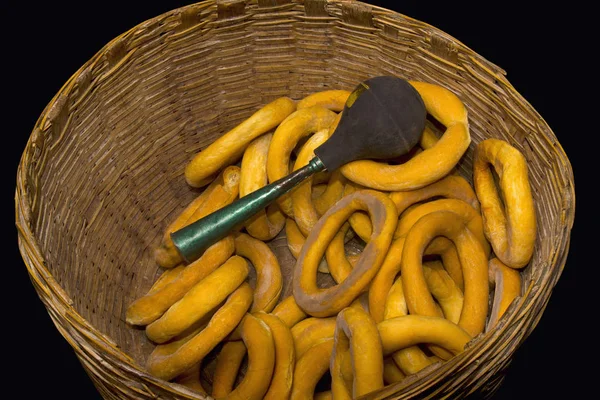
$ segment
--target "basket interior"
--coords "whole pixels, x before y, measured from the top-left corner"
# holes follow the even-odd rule
[[[486,138],[502,138],[524,153],[529,163],[530,180],[535,198],[539,228],[536,249],[530,265],[523,272],[525,288],[545,277],[565,236],[564,211],[569,208],[568,185],[560,171],[561,161],[550,150],[557,140],[543,121],[503,78],[499,69],[430,26],[402,17],[355,6],[330,5],[327,10],[319,8],[324,2],[313,1],[313,9],[286,2],[268,7],[245,2],[199,3],[150,20],[112,42],[80,70],[53,102],[31,138],[40,145],[31,169],[30,199],[32,228],[50,273],[70,298],[76,311],[142,366],[153,347],[142,329],[134,329],[125,323],[125,311],[130,302],[146,293],[161,271],[152,258],[152,248],[157,245],[168,223],[200,192],[186,185],[183,169],[192,156],[268,102],[283,95],[296,99],[324,89],[352,89],[359,81],[377,75],[390,75],[440,84],[456,93],[468,108],[472,143],[460,166],[461,173],[471,181],[471,158],[474,145]],[[293,259],[280,237],[272,243],[286,271],[293,269]]]

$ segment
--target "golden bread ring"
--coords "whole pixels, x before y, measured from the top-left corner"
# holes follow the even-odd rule
[[[490,284],[494,286],[494,296],[487,328],[488,331],[493,328],[502,317],[508,308],[517,297],[521,295],[521,278],[519,272],[507,266],[497,258],[492,258],[489,262],[489,276]]]
[[[478,211],[480,210],[479,202],[473,189],[467,180],[461,176],[457,175],[449,175],[431,184],[415,190],[399,192],[394,192],[390,193],[390,197],[395,204],[400,215],[410,206],[414,204],[438,197],[462,200]]]
[[[391,192],[389,196],[395,204],[400,218],[402,218],[405,211],[411,206],[438,197],[461,200],[467,203],[477,211],[480,210],[479,202],[473,189],[467,180],[458,175],[449,175],[436,182],[415,190]],[[371,225],[367,216],[361,213],[356,213],[350,219],[351,226],[358,236],[365,241],[370,237]],[[399,237],[397,232],[395,238]],[[353,190],[349,187],[348,191]]]
[[[331,273],[336,282],[340,282],[336,278],[343,276],[347,276],[345,265],[351,260],[356,261],[355,257],[348,257],[348,259],[343,255],[335,255],[335,262],[339,261],[341,264],[332,266],[334,272],[330,271],[327,259],[327,254],[335,254],[335,251],[342,249],[346,240],[351,232],[349,229],[345,229],[342,227],[344,234],[338,239],[342,242],[340,244],[336,236],[326,251],[326,256],[320,261],[317,271],[323,273]],[[287,217],[285,226],[287,243],[289,249],[294,258],[298,258],[306,239],[293,219]]]
[[[420,218],[433,212],[442,211],[451,211],[459,215],[461,219],[467,221],[467,226],[478,238],[484,250],[486,258],[489,254],[489,244],[485,238],[483,231],[483,225],[480,214],[465,201],[454,199],[442,199],[428,202],[418,205],[405,211],[399,221],[395,231],[395,237],[380,269],[370,286],[369,293],[369,308],[372,316],[377,323],[383,320],[385,300],[396,276],[400,272],[405,236]],[[438,254],[442,255],[442,259],[448,263],[443,265],[448,269],[450,275],[457,284],[460,291],[464,288],[462,268],[458,258],[454,244],[445,237],[437,237],[430,242],[425,251],[425,255]],[[443,316],[436,314],[429,314],[433,316]]]
[[[384,313],[386,301],[391,288],[396,277],[400,271],[404,244],[404,237],[393,240],[386,255],[381,267],[373,279],[369,288],[368,294],[369,306],[369,310],[372,317],[376,323],[381,322],[384,318]]]
[[[272,137],[272,133],[268,133],[257,138],[252,141],[245,150],[241,163],[241,171],[239,187],[239,198],[243,197],[267,185],[268,181],[266,169],[268,151]],[[245,225],[246,230],[251,236],[264,241],[272,240],[283,229],[285,222],[285,216],[281,211],[276,203],[273,203],[250,218]]]
[[[288,248],[293,256],[296,260],[299,256],[306,239],[300,230],[298,226],[293,218],[286,218],[285,231]]]
[[[464,281],[462,272],[462,268],[456,247],[453,245],[447,247],[447,249],[440,254],[441,260],[445,270],[453,280],[461,291],[464,291]],[[440,239],[446,239],[444,238],[437,238]]]
[[[307,314],[298,306],[295,299],[293,295],[287,297],[283,300],[273,309],[272,314],[279,318],[290,328],[294,326],[299,322],[306,318],[307,318]]]
[[[362,308],[348,307],[339,312],[336,321],[336,327],[334,335],[335,343],[331,359],[330,370],[332,379],[331,384],[332,393],[334,398],[349,399],[355,398],[379,389],[383,387],[383,359],[382,348],[377,327],[372,318]],[[342,373],[342,358],[346,354],[350,354],[353,376],[352,387],[348,388]]]
[[[201,363],[199,362],[177,377],[173,381],[190,389],[198,392],[204,395],[208,394],[202,385],[200,378]]]
[[[302,356],[298,358],[294,370],[294,377],[292,385],[291,400],[303,400],[312,399],[318,382],[325,373],[329,370],[331,354],[333,350],[334,338],[328,338],[316,343],[305,352]]]
[[[291,194],[292,206],[294,219],[300,230],[305,237],[309,234],[313,227],[319,219],[319,215],[312,201],[312,189],[313,179],[310,177],[295,187]],[[329,136],[329,131],[325,129],[314,133],[302,147],[295,162],[293,170],[295,171],[305,166],[315,157],[314,150],[326,141]]]
[[[346,102],[351,92],[344,90],[328,90],[324,91],[316,92],[305,97],[297,103],[297,108],[298,110],[315,106],[323,107],[336,112],[339,112],[343,110]]]
[[[351,256],[347,257],[345,253],[344,241],[347,233],[350,229],[349,223],[344,223],[339,231],[332,240],[326,250],[326,258],[329,272],[335,281],[339,283],[346,279],[350,274],[355,264],[359,259]]]
[[[271,331],[265,322],[251,314],[246,314],[240,325],[241,337],[247,349],[248,355],[248,366],[244,377],[233,391],[232,391],[223,399],[232,400],[262,400],[269,388],[273,374],[276,360],[274,339]]]
[[[471,336],[463,329],[457,325],[443,318],[418,315],[407,315],[385,320],[377,324],[383,352],[384,356],[386,356],[408,347],[420,344],[433,344],[441,347],[447,350],[453,355],[457,355],[463,351],[467,343],[471,340]]]
[[[264,400],[275,400],[286,399],[290,396],[293,379],[293,373],[296,357],[295,353],[294,340],[288,326],[279,318],[271,314],[267,314],[263,312],[256,312],[255,316],[266,324],[269,328],[272,334],[275,348],[275,358],[273,374],[268,390],[264,396]]]
[[[240,367],[247,352],[246,346],[241,339],[236,341],[227,341],[222,347],[217,357],[215,369],[213,376],[212,389],[211,397],[215,398],[221,398],[230,394],[233,389]]]
[[[126,318],[127,323],[134,325],[148,325],[159,318],[174,304],[181,299],[195,284],[199,282],[228,260],[234,251],[234,241],[232,235],[227,237],[215,243],[206,250],[199,259],[186,266],[182,266],[166,271],[147,294],[133,302],[127,309]],[[164,276],[169,272],[170,276]]]
[[[480,241],[467,227],[468,221],[462,216],[451,211],[435,211],[420,218],[410,229],[405,238],[401,263],[401,270],[403,286],[409,311],[412,314],[438,317],[439,312],[432,297],[423,273],[422,258],[426,248],[436,236],[444,236],[452,241],[456,247],[461,262],[465,288],[463,308],[458,325],[473,337],[482,332],[484,328],[488,310],[489,289],[488,285],[488,261]]]
[[[298,144],[300,140],[317,132],[328,128],[334,121],[336,117],[335,113],[325,108],[316,106],[295,111],[290,115],[279,125],[275,131],[269,147],[267,162],[267,173],[270,183],[287,176],[290,172],[290,156],[293,150]],[[291,199],[287,193],[277,199],[277,203],[286,215],[293,217],[293,211]]]
[[[313,198],[313,204],[318,214],[321,216],[332,206],[338,201],[340,200],[343,195],[344,188],[347,181],[339,169],[334,171],[333,171],[329,180],[323,193]]]
[[[232,256],[227,261],[196,284],[178,301],[174,304],[157,320],[146,326],[146,336],[155,343],[163,343],[183,332],[216,307],[241,285],[245,280],[249,272],[246,260],[238,256]]]
[[[321,216],[342,197],[346,180],[338,169],[333,172],[323,192],[315,196],[316,185],[313,189],[312,201],[315,209],[320,217]],[[331,272],[327,263],[327,252],[325,259],[319,264],[318,271],[324,273],[331,273]],[[343,244],[354,237],[354,232],[349,229],[346,229],[344,237],[341,239]],[[302,246],[305,240],[305,236],[303,238]],[[337,240],[333,239],[332,245]],[[327,251],[329,253],[329,247]]]
[[[216,311],[205,328],[180,340],[156,346],[147,362],[147,369],[149,373],[159,378],[170,380],[176,377],[198,363],[224,339],[227,335],[233,331],[243,318],[252,303],[252,289],[247,283],[243,283],[229,296],[223,306]]]
[[[313,184],[314,184],[311,191],[311,198],[313,202],[314,202],[316,198],[320,196],[326,191],[327,185],[324,181],[324,183],[319,183],[317,184],[313,179]]]
[[[311,317],[303,320],[294,325],[291,329],[291,333],[293,338],[296,356],[298,358],[302,356],[306,351],[316,343],[327,338],[333,338],[336,324],[336,317],[319,318]]]
[[[408,308],[404,294],[402,284],[402,277],[400,276],[395,279],[395,280],[389,291],[389,292],[385,301],[384,315],[383,320],[392,318],[400,316],[408,315]]]
[[[419,141],[419,146],[424,150],[428,149],[432,147],[439,141],[439,137],[426,125],[422,135]]]
[[[171,233],[190,224],[211,213],[231,203],[238,198],[239,188],[240,168],[236,166],[230,166],[225,168],[213,185],[212,184],[195,200],[176,219],[166,230],[161,243],[154,251],[154,257],[159,266],[166,268],[171,268],[184,261],[175,247],[170,236]]]
[[[440,261],[423,262],[423,272],[428,288],[432,295],[440,306],[443,312],[444,317],[454,323],[458,324],[463,307],[464,299],[462,291],[446,271]]]
[[[333,396],[330,390],[329,391],[319,392],[314,393],[314,395],[313,399],[316,400],[333,400]]]
[[[270,312],[277,304],[282,291],[283,282],[280,265],[276,256],[267,244],[244,233],[238,233],[235,238],[235,251],[236,255],[246,258],[252,263],[256,272],[256,283],[254,291],[254,301],[250,312],[261,311]]]
[[[172,241],[170,234],[182,228],[187,225],[189,220],[195,212],[205,204],[210,194],[218,187],[224,185],[223,173],[227,172],[229,174],[230,169],[226,169],[207,187],[181,212],[177,216],[168,226],[163,234],[160,245],[154,251],[154,257],[158,265],[164,268],[172,268],[183,261]]]
[[[313,316],[324,317],[334,315],[342,309],[348,306],[369,284],[379,269],[388,250],[398,218],[395,206],[388,196],[376,191],[365,190],[357,192],[343,198],[324,214],[314,227],[303,246],[295,267],[293,281],[293,294],[298,305],[307,313]],[[348,217],[357,210],[368,211],[373,221],[374,233],[361,255],[354,268],[345,280],[336,285],[326,289],[318,288],[316,278],[317,267],[327,247]]]
[[[385,163],[369,160],[362,160],[351,162],[341,167],[341,171],[347,179],[369,188],[386,191],[399,191],[416,189],[432,183],[447,175],[458,162],[467,149],[471,141],[469,132],[467,111],[460,99],[449,90],[437,85],[428,83],[411,81],[411,85],[418,91],[423,100],[428,113],[446,126],[446,131],[435,145],[423,151],[401,165],[389,165]]]
[[[461,216],[467,223],[467,228],[471,230],[479,240],[487,256],[489,256],[491,249],[484,233],[482,215],[467,203],[461,200],[455,199],[440,199],[423,203],[415,206],[405,211],[399,221],[395,233],[395,238],[402,237],[414,226],[415,222],[425,215],[433,212],[446,210],[451,211]],[[436,240],[428,248],[426,254],[440,254],[447,250],[448,246],[452,244],[448,240]]]
[[[404,375],[410,375],[415,373],[432,364],[431,359],[416,345],[404,348],[392,353],[392,359]],[[385,302],[385,309],[384,320],[390,319],[403,316],[408,315],[408,310],[402,287],[402,280],[399,276],[392,286]]]
[[[341,349],[336,352],[335,337],[334,340],[334,350],[331,357],[330,364],[330,375],[332,378],[330,388],[331,386],[332,397],[338,400],[351,400],[352,398],[354,376],[353,367],[353,362],[351,352],[349,348],[343,350]],[[383,378],[383,370],[382,372],[382,380]]]
[[[293,256],[296,260],[299,256],[306,239],[294,219],[290,218],[287,218],[285,228],[287,246]],[[329,269],[325,259],[322,259],[319,264],[318,271],[324,273],[329,273]]]
[[[454,212],[460,215],[469,222],[467,226],[478,238],[488,258],[491,250],[490,245],[485,236],[483,229],[483,221],[480,214],[462,200],[454,199],[440,199],[413,206],[405,211],[397,226],[395,236],[404,236],[417,220],[428,213],[445,210]],[[461,266],[456,249],[452,242],[444,237],[437,237],[430,243],[425,251],[425,255],[438,254],[441,256],[445,268],[460,290],[464,290],[464,281]]]
[[[521,152],[503,140],[493,139],[488,139],[479,143],[475,148],[473,166],[474,187],[482,207],[482,214],[486,236],[491,243],[496,257],[506,265],[513,268],[521,268],[527,265],[532,256],[536,237],[537,228],[535,210],[528,174],[527,161]],[[502,196],[502,201],[498,194],[490,166],[492,166],[498,175]]]
[[[367,244],[372,234],[372,227],[370,219],[367,213],[363,211],[357,211],[349,217],[348,221],[353,230],[359,237],[362,240]],[[344,188],[343,196],[346,196],[355,192],[359,190],[366,190],[367,188],[349,181],[346,181]]]
[[[247,145],[255,138],[273,129],[297,109],[294,101],[286,97],[281,97],[264,106],[238,125],[213,142],[206,148],[195,155],[185,168],[185,177],[188,184],[193,187],[201,187],[210,182],[212,176],[218,172],[223,166],[232,164],[239,159]]]
[[[388,357],[384,359],[383,371],[383,375],[384,383],[388,385],[399,382],[406,378],[406,376],[396,364],[392,358]]]
[[[176,279],[182,271],[186,268],[186,264],[180,264],[176,267],[172,268],[164,270],[164,271],[154,283],[148,291],[146,295],[149,295],[157,292],[161,290]]]
[[[335,171],[327,186],[322,196],[317,197],[318,202],[321,212],[318,211],[313,199],[314,195],[312,185],[314,182],[312,177],[294,189],[291,195],[292,207],[294,218],[286,220],[286,234],[288,246],[293,256],[297,258],[304,243],[307,235],[323,212],[330,208],[342,195],[344,179],[338,171]],[[308,139],[300,151],[296,160],[295,169],[306,165],[314,155],[314,149],[319,145],[326,140],[329,133],[337,124],[338,119],[337,116],[329,130],[321,130]],[[323,273],[330,273],[325,259],[322,259],[317,270]]]

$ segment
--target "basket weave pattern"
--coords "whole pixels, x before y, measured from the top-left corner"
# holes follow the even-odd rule
[[[471,160],[474,144],[491,137],[505,139],[526,156],[537,210],[538,234],[533,260],[523,273],[524,293],[495,330],[474,341],[468,350],[437,368],[426,369],[400,383],[384,388],[372,398],[437,398],[447,394],[460,398],[476,391],[490,396],[498,387],[514,351],[536,326],[565,264],[575,207],[573,175],[569,160],[544,120],[506,79],[504,71],[439,29],[394,12],[356,1],[318,0],[210,0],[177,9],[142,23],[114,39],[76,72],[47,106],[35,126],[22,157],[17,176],[16,209],[20,251],[35,287],[57,328],[73,348],[103,397],[108,399],[201,398],[199,394],[152,377],[144,371],[143,365],[153,346],[142,331],[125,324],[125,308],[148,290],[160,272],[151,255],[168,223],[199,193],[185,184],[183,173],[186,163],[196,153],[271,100],[284,95],[297,99],[322,89],[351,89],[361,80],[378,75],[392,75],[439,84],[456,93],[468,108],[472,144],[459,169],[471,181]],[[283,255],[282,265],[291,272],[293,257]],[[280,255],[285,249],[279,237],[273,244]],[[289,293],[289,279],[284,290]]]

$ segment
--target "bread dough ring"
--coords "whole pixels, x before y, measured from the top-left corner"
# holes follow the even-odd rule
[[[371,281],[379,269],[388,250],[398,218],[395,206],[388,196],[379,192],[368,190],[357,192],[343,198],[332,207],[319,221],[314,227],[303,246],[294,271],[293,284],[293,294],[298,305],[308,314],[318,317],[325,317],[334,315],[347,306],[362,292]],[[326,289],[321,289],[317,287],[316,277],[317,267],[327,247],[348,217],[357,210],[368,211],[373,221],[374,233],[349,276],[343,281],[336,285]]]
[[[350,274],[356,263],[360,257],[360,255],[352,256],[346,256],[344,244],[345,244],[345,238],[350,230],[350,226],[347,222],[342,225],[340,230],[332,240],[326,250],[326,258],[329,272],[337,284],[346,279]]]
[[[306,239],[300,230],[297,224],[293,218],[286,218],[285,231],[288,248],[295,259],[297,259],[299,256]]]
[[[332,379],[331,386],[333,398],[348,399],[356,398],[379,389],[383,387],[383,359],[382,348],[377,327],[372,318],[359,307],[348,307],[339,312],[336,320],[335,339],[334,349],[331,358],[330,370]],[[342,371],[342,357],[349,353],[352,364],[353,377],[352,388],[347,387]]]
[[[202,385],[200,378],[201,363],[199,362],[177,377],[174,382],[184,386],[190,389],[198,392],[204,395],[208,394]]]
[[[320,216],[315,207],[312,200],[312,189],[313,179],[310,177],[295,187],[291,194],[292,206],[294,219],[300,230],[306,238],[318,220]],[[305,166],[315,157],[314,150],[326,141],[329,136],[329,131],[326,129],[317,132],[310,137],[299,152],[293,170],[295,171]]]
[[[328,391],[314,393],[314,395],[313,399],[316,400],[333,400],[333,397],[331,392],[330,390]]]
[[[377,324],[383,352],[383,355],[386,356],[405,348],[419,344],[433,344],[441,347],[449,351],[452,355],[456,355],[462,352],[467,344],[471,340],[471,336],[463,329],[457,325],[443,318],[418,315],[407,315],[385,320]]]
[[[307,318],[307,314],[298,306],[295,299],[293,295],[287,297],[283,300],[273,309],[272,314],[276,316],[282,320],[287,326],[291,328],[299,322],[306,318]]]
[[[458,175],[447,175],[443,179],[418,189],[407,191],[401,191],[391,192],[389,195],[396,206],[399,215],[402,219],[402,214],[412,205],[438,197],[461,200],[472,206],[476,211],[480,211],[480,205],[474,190],[466,179]],[[367,241],[371,234],[371,224],[366,215],[362,213],[355,213],[350,219],[350,223],[353,229],[362,240]],[[349,188],[348,191],[353,190]]]
[[[268,151],[272,137],[272,133],[268,133],[253,140],[248,146],[244,152],[241,164],[241,172],[239,188],[239,194],[240,198],[245,196],[267,185],[268,181],[266,169]],[[260,240],[267,241],[273,239],[283,229],[285,222],[285,216],[281,211],[276,203],[273,203],[250,218],[245,225],[246,231],[252,236]]]
[[[265,322],[251,314],[246,314],[240,325],[242,339],[248,351],[248,365],[245,376],[234,390],[222,399],[233,400],[262,400],[269,388],[275,367],[275,358],[276,360],[274,339],[271,331]]]
[[[224,339],[227,335],[233,331],[243,318],[252,303],[252,290],[248,283],[244,283],[230,295],[224,305],[216,311],[205,328],[183,339],[165,344],[156,346],[147,362],[147,368],[150,374],[162,379],[171,380],[198,363]]]
[[[488,139],[481,142],[475,147],[473,167],[474,187],[482,207],[482,213],[486,235],[498,259],[508,266],[514,268],[521,268],[527,265],[532,256],[536,237],[536,220],[535,209],[528,176],[527,162],[523,155],[515,148],[503,140],[493,139]],[[498,173],[503,202],[498,195],[490,166]]]
[[[333,350],[334,338],[328,338],[316,343],[305,352],[302,356],[298,358],[294,370],[294,376],[290,400],[305,400],[313,398],[316,386],[323,375],[329,370],[331,354]]]
[[[399,350],[391,354],[392,359],[399,368],[403,374],[408,375],[414,374],[432,364],[433,362],[416,344]],[[398,277],[390,290],[385,303],[385,309],[384,320],[390,319],[403,316],[408,315],[408,311],[403,291],[401,277]]]
[[[310,94],[297,103],[297,109],[302,109],[314,106],[320,106],[336,112],[342,111],[348,98],[351,93],[350,91],[342,90],[327,90]]]
[[[521,278],[519,272],[507,266],[496,258],[492,258],[489,262],[489,276],[490,284],[494,286],[494,297],[486,331],[488,331],[493,328],[502,317],[508,308],[517,297],[521,295]]]
[[[396,362],[392,358],[388,357],[384,359],[383,371],[383,375],[384,383],[388,385],[399,382],[405,379],[406,375],[402,371],[396,364]]]
[[[264,396],[263,400],[277,400],[289,398],[291,391],[293,379],[293,373],[296,359],[294,341],[291,331],[283,321],[274,315],[260,312],[253,314],[268,326],[272,334],[275,348],[275,360],[273,373],[268,390]]]
[[[282,291],[283,283],[280,266],[276,256],[267,244],[244,233],[238,233],[235,238],[235,254],[247,258],[252,264],[256,272],[256,283],[254,291],[254,301],[251,310],[252,312],[259,311],[270,312],[278,302]]]
[[[336,317],[319,318],[311,317],[303,320],[294,325],[291,329],[291,333],[293,338],[296,356],[299,359],[310,347],[326,338],[333,338],[336,324]]]
[[[443,251],[440,255],[443,266],[446,271],[456,284],[461,291],[464,291],[464,281],[462,272],[462,268],[456,247],[453,245],[447,247],[447,250]],[[437,238],[442,239],[447,240],[444,238]]]
[[[467,227],[468,221],[460,215],[451,211],[435,211],[422,217],[415,223],[406,236],[402,254],[401,269],[403,288],[410,314],[430,316],[439,316],[435,303],[430,293],[423,273],[422,260],[425,249],[436,236],[444,236],[452,241],[456,247],[460,258],[465,284],[463,308],[458,325],[473,337],[482,332],[484,328],[488,310],[489,291],[487,258],[479,240]]]
[[[428,288],[430,292],[442,309],[444,317],[454,323],[458,324],[463,307],[464,299],[463,294],[457,285],[445,270],[440,261],[423,262],[423,271]]]
[[[460,215],[467,223],[467,228],[471,230],[478,239],[486,254],[486,257],[489,256],[491,250],[490,245],[485,236],[484,232],[483,221],[480,213],[464,201],[456,199],[440,199],[426,202],[404,212],[398,223],[395,233],[395,238],[401,237],[405,236],[408,232],[421,217],[432,212],[444,210],[448,210]],[[450,242],[446,240],[436,240],[428,247],[426,254],[441,254],[446,250]]]
[[[151,287],[147,293],[147,295],[155,293],[161,290],[176,279],[179,275],[187,266],[183,264],[180,264],[176,267],[172,268],[164,270],[164,271],[154,283]],[[231,236],[228,238],[232,240]],[[234,243],[231,240],[230,243]]]
[[[164,268],[171,268],[179,264],[184,262],[171,239],[170,234],[231,203],[238,198],[239,188],[240,168],[236,166],[230,166],[225,168],[218,178],[184,210],[166,230],[160,245],[154,250],[154,257],[158,265]]]
[[[460,99],[449,90],[437,85],[428,83],[411,81],[409,82],[420,94],[428,113],[446,126],[446,131],[435,145],[418,154],[403,164],[395,165],[369,160],[362,160],[351,162],[341,167],[342,172],[347,179],[366,187],[386,191],[395,191],[410,190],[422,187],[432,183],[447,175],[456,165],[467,149],[471,141],[469,132],[467,111]]]
[[[249,272],[246,260],[238,256],[232,256],[229,260],[192,287],[181,299],[174,304],[158,319],[146,326],[146,336],[155,343],[164,343],[187,329],[216,307],[241,285],[245,280]]]
[[[376,323],[381,322],[384,318],[384,314],[386,299],[396,277],[400,271],[404,244],[404,237],[393,240],[386,255],[382,265],[372,281],[368,291],[369,309],[371,315]]]
[[[475,234],[481,244],[487,260],[489,253],[489,244],[485,238],[480,214],[465,201],[454,199],[442,199],[424,203],[404,212],[397,225],[395,232],[395,237],[380,269],[373,281],[369,290],[369,308],[372,316],[377,323],[383,319],[385,299],[396,276],[400,271],[404,248],[404,240],[406,235],[423,216],[438,211],[452,211],[467,223],[467,227]],[[442,237],[436,237],[426,246],[425,255],[438,254],[442,255],[442,259],[448,263],[443,265],[448,269],[450,275],[457,284],[460,291],[464,287],[461,263],[455,261],[458,257],[455,246],[449,239]],[[428,314],[435,316],[443,316],[438,314]]]
[[[133,302],[127,309],[126,320],[131,325],[148,325],[159,318],[174,304],[181,299],[192,287],[210,274],[218,267],[227,261],[234,252],[234,240],[232,236],[228,236],[211,246],[203,253],[201,257],[190,264],[166,271],[147,294]]]
[[[456,199],[464,201],[477,211],[480,211],[480,205],[476,195],[472,187],[466,179],[458,175],[449,175],[436,182],[418,189],[410,191],[399,191],[390,193],[390,197],[396,206],[400,216],[409,206],[417,203],[437,197],[441,197],[449,199]]]
[[[323,193],[315,198],[313,198],[313,204],[319,216],[321,216],[343,196],[344,188],[347,181],[339,169],[332,172],[331,176]]]
[[[235,341],[229,341],[223,344],[223,346],[217,358],[213,379],[211,396],[214,398],[221,398],[226,396],[232,391],[240,368],[247,351],[245,344],[242,340],[237,340]]]
[[[286,118],[297,109],[294,101],[286,97],[281,97],[264,106],[238,125],[213,142],[205,149],[195,155],[185,168],[185,177],[188,184],[193,187],[201,187],[209,183],[211,179],[223,166],[232,164],[240,158],[247,145],[255,138],[275,128]]]
[[[331,273],[335,280],[340,279],[341,276],[347,276],[345,266],[351,259],[354,263],[357,258],[351,256],[347,259],[343,254],[339,257],[336,253],[334,263],[340,262],[338,265],[333,265],[331,271],[329,268],[328,262],[326,258],[337,251],[343,248],[346,241],[351,235],[352,232],[348,229],[344,228],[347,224],[345,224],[340,231],[344,233],[339,239],[342,243],[338,243],[337,234],[326,251],[326,256],[320,262],[318,268],[318,272],[325,273]],[[306,240],[306,238],[302,233],[294,220],[290,218],[286,218],[286,227],[285,227],[287,243],[289,249],[294,258],[298,258]],[[344,260],[339,259],[340,257]]]
[[[335,113],[323,107],[314,106],[295,111],[290,115],[279,125],[275,131],[269,147],[267,162],[267,173],[270,184],[286,176],[290,173],[290,155],[301,139],[324,129],[328,129],[336,117]],[[293,209],[290,195],[287,193],[277,199],[277,203],[286,215],[293,217]]]

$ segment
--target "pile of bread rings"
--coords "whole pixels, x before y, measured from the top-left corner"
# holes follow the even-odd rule
[[[144,327],[148,338],[157,345],[147,361],[148,373],[219,399],[351,399],[399,381],[433,364],[442,363],[461,352],[472,339],[494,327],[521,291],[520,270],[531,260],[536,236],[536,218],[524,155],[503,140],[487,139],[475,145],[473,168],[473,186],[454,169],[471,143],[466,108],[456,95],[439,85],[410,81],[425,103],[429,115],[447,128],[439,137],[427,126],[418,145],[407,159],[390,163],[365,160],[351,162],[336,170],[317,174],[249,220],[246,225],[208,248],[199,259],[186,265],[171,242],[169,234],[306,165],[335,128],[350,91],[326,90],[296,101],[284,97],[272,101],[195,156],[185,168],[185,177],[190,186],[205,189],[168,227],[155,253],[155,260],[165,271],[146,294],[128,306],[127,323]],[[266,243],[284,231],[296,263],[292,282],[293,294],[282,299],[283,278],[277,257]],[[203,362],[209,354],[218,354],[210,377],[201,381]],[[330,274],[336,284],[324,289],[317,284],[317,274]],[[328,371],[331,378],[330,388],[314,392]],[[251,287],[247,280],[250,266],[256,271],[256,283]],[[350,249],[348,241],[361,244]]]

